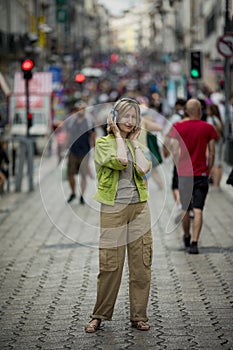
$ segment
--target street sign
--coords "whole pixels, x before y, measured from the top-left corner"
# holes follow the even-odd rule
[[[56,13],[56,21],[59,23],[65,23],[67,20],[67,10],[64,8],[57,8]]]
[[[180,62],[178,61],[170,61],[168,65],[168,69],[170,76],[173,80],[177,80],[176,81],[181,79],[182,75],[182,66]]]
[[[232,57],[233,55],[233,33],[225,33],[224,35],[219,37],[216,44],[218,52],[223,56],[226,57]]]
[[[171,75],[180,76],[181,76],[182,72],[182,66],[180,62],[178,61],[171,61],[168,66],[169,72]]]
[[[29,85],[30,94],[38,95],[41,94],[51,94],[52,92],[52,73],[48,72],[37,72],[33,73],[33,76],[30,82],[30,87]],[[13,93],[16,94],[21,94],[25,93],[25,82],[20,72],[17,72],[16,74],[15,72]]]

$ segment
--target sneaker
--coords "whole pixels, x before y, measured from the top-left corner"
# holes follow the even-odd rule
[[[84,205],[85,203],[83,196],[81,196],[80,199],[80,204]]]
[[[67,201],[67,203],[69,203],[73,201],[76,197],[76,195],[75,194],[71,194]]]
[[[190,254],[199,254],[198,245],[197,247],[197,242],[192,242],[190,246],[189,253]]]
[[[190,247],[190,243],[191,235],[187,236],[184,234],[183,237],[184,246],[187,248]]]

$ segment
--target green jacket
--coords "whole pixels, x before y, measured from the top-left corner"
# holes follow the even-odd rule
[[[96,144],[95,149],[95,153],[94,158],[98,182],[98,188],[97,192],[94,196],[94,199],[101,203],[109,205],[114,205],[114,202],[118,186],[119,172],[127,166],[122,165],[117,158],[117,148],[116,141],[114,135],[110,134],[109,135],[98,138]],[[129,140],[126,139],[127,144],[132,154],[134,163],[134,178],[139,194],[141,202],[148,200],[148,194],[146,186],[143,177],[144,174],[140,174],[136,169],[135,159],[135,155],[134,150]]]

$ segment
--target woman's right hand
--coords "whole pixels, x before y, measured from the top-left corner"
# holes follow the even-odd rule
[[[121,138],[120,130],[119,129],[117,125],[116,120],[111,117],[113,116],[110,116],[108,120],[108,123],[113,133],[116,138]]]

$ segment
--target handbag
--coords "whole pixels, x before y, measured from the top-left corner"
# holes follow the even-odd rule
[[[149,149],[152,154],[152,165],[155,166],[156,166],[162,163],[163,161],[163,160],[158,143],[157,136],[149,132],[147,132],[147,145]]]

